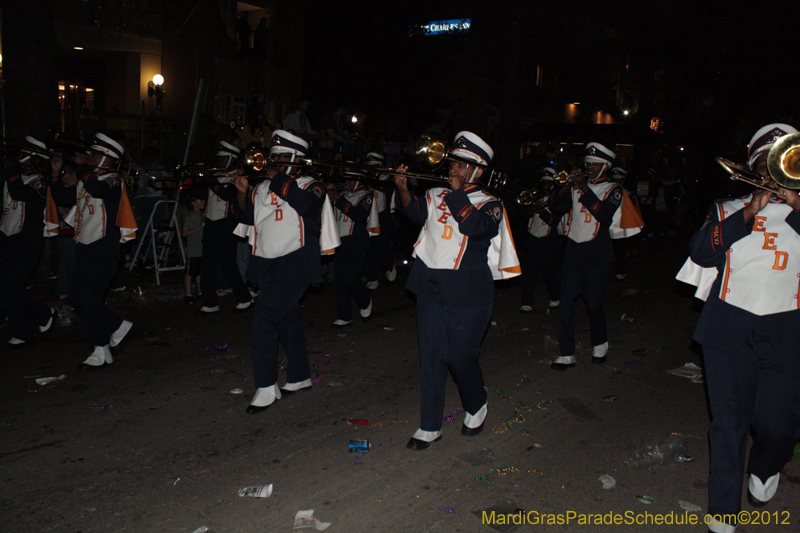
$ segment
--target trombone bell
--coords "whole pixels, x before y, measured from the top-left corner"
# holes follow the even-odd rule
[[[783,187],[790,189],[800,189],[800,133],[793,133],[782,137],[769,149],[767,160],[767,167],[770,174],[775,181]]]
[[[448,151],[446,141],[441,133],[435,132],[430,132],[421,136],[415,144],[415,159],[418,165],[425,171],[433,171],[439,168],[446,158]]]

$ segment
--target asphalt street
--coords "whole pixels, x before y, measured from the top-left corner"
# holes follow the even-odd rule
[[[58,327],[51,337],[23,350],[3,349],[0,397],[0,532],[173,532],[254,533],[292,531],[297,511],[308,510],[332,532],[651,531],[705,531],[702,521],[707,495],[707,404],[704,385],[667,372],[690,363],[702,365],[700,350],[690,339],[701,306],[674,277],[686,257],[685,238],[664,238],[638,243],[625,281],[610,280],[606,305],[611,350],[606,365],[592,365],[585,305],[577,304],[578,367],[564,373],[551,371],[548,362],[556,355],[556,313],[547,314],[544,287],[539,283],[535,312],[519,314],[521,288],[517,279],[498,283],[493,319],[482,344],[481,362],[489,394],[486,430],[474,438],[460,435],[463,413],[454,384],[448,383],[443,439],[424,451],[407,450],[406,443],[418,424],[419,380],[414,302],[402,288],[408,269],[401,265],[398,278],[371,291],[375,311],[370,321],[332,330],[336,307],[331,284],[306,294],[303,305],[314,389],[285,398],[258,415],[244,414],[254,390],[250,359],[250,314],[233,314],[233,297],[222,297],[220,314],[198,318],[184,301],[179,277],[170,276],[157,288],[151,271],[121,275],[126,290],[109,295],[108,305],[135,324],[135,336],[110,368],[78,373],[77,366],[88,354],[79,320]],[[743,533],[800,531],[800,462],[794,460],[784,470],[777,495],[761,513],[743,502],[749,523],[736,530]],[[240,497],[242,487],[273,485],[270,498]],[[42,280],[32,289],[43,298],[52,293],[51,280]],[[368,439],[370,451],[349,451],[350,440]],[[36,378],[64,376],[42,387]],[[586,525],[587,520],[613,523]]]

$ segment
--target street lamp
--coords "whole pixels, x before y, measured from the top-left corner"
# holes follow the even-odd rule
[[[154,75],[152,80],[148,82],[148,96],[151,97],[155,96],[156,100],[157,110],[161,111],[162,105],[162,100],[165,94],[163,88],[164,79],[161,74]]]

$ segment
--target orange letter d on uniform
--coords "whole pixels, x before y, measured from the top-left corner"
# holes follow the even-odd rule
[[[775,270],[783,270],[786,268],[788,261],[788,252],[775,251],[775,260],[772,269]]]

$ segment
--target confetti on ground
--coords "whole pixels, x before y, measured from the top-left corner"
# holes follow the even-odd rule
[[[459,412],[464,410],[463,407],[458,407],[451,413],[445,414],[443,418],[443,421],[448,422],[453,422],[455,417]]]
[[[221,342],[223,343],[218,343],[209,345],[205,347],[205,351],[210,351],[216,353],[222,353],[234,350],[235,347],[226,342]]]
[[[683,509],[689,512],[698,512],[703,511],[701,507],[686,501],[681,500],[678,502],[682,509]]]
[[[373,423],[371,427],[374,428],[379,429],[383,429],[384,425],[397,424],[406,424],[410,423],[406,420],[388,420],[386,421],[382,421],[374,423]]]

